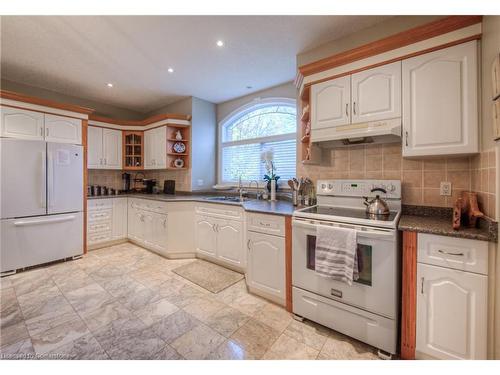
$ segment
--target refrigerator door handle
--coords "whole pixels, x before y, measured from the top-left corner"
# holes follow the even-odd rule
[[[75,219],[76,217],[73,215],[69,216],[68,216],[57,218],[49,219],[31,220],[27,220],[15,221],[14,224],[16,226],[24,226],[40,224],[52,223],[70,221]]]
[[[46,208],[46,157],[46,152],[41,152],[41,203],[40,201],[41,205],[42,208]]]
[[[48,152],[47,155],[47,173],[48,201],[48,205],[49,207],[53,207],[55,202],[54,191],[53,192],[54,186],[54,175],[53,160],[53,156],[52,152]]]

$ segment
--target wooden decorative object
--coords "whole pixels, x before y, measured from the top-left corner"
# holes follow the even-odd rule
[[[454,230],[458,230],[460,228],[461,222],[463,200],[460,196],[455,202],[453,209],[453,221],[452,225]]]
[[[480,210],[478,206],[477,197],[477,193],[473,192],[465,191],[462,194],[462,212],[466,222],[468,226],[472,228],[476,226],[477,219],[484,216],[484,215]]]
[[[401,334],[401,359],[415,359],[416,337],[416,305],[417,251],[417,232],[403,231],[403,248],[402,271],[402,289]]]

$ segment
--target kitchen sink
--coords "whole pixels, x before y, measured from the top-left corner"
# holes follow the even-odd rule
[[[209,197],[205,198],[206,200],[213,201],[229,202],[238,203],[244,202],[244,201],[248,200],[247,198],[243,198],[241,201],[240,198],[236,196],[212,196],[214,197]]]

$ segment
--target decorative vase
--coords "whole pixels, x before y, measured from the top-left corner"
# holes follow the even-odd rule
[[[270,180],[267,182],[267,186],[266,187],[268,192],[270,193],[271,191],[271,182],[276,180]],[[279,188],[277,182],[276,185],[276,190],[277,192]]]
[[[276,195],[277,181],[273,179],[272,181],[271,179],[271,196],[270,200],[272,201],[276,201]]]
[[[178,129],[175,136],[176,140],[181,140],[183,139],[182,136],[180,129],[179,131]]]

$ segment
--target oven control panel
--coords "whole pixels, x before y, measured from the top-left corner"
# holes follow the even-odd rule
[[[379,195],[384,198],[401,199],[401,184],[400,180],[317,180],[317,195],[341,196],[356,197],[361,197],[365,196],[372,197],[376,195]],[[381,189],[373,191],[375,189]]]

